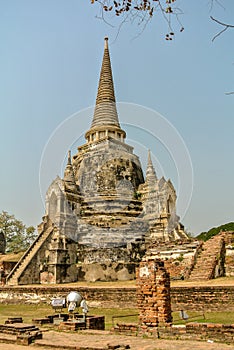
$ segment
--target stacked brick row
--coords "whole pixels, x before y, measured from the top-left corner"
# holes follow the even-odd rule
[[[171,311],[170,290],[170,278],[164,266],[164,263],[158,259],[154,260],[149,259],[141,262],[138,270],[137,271],[137,303],[139,310],[139,322],[142,327],[149,328],[157,327],[160,324],[170,324],[172,321]]]
[[[87,317],[86,318],[86,329],[90,329],[103,330],[105,329],[105,316],[89,316]]]
[[[208,340],[208,339],[212,342],[229,343],[233,344],[234,340],[234,325],[229,324],[223,325],[225,324],[202,323],[198,323],[194,322],[192,323],[188,323],[185,325],[174,326],[170,327],[162,327],[158,329],[158,334],[161,339],[170,339],[193,340]],[[222,349],[222,344],[220,344],[220,349]]]
[[[234,339],[234,325],[229,324],[223,325],[225,324],[200,323],[189,323],[187,324],[186,325],[186,334],[190,335],[190,333],[194,340],[195,339],[211,339],[215,341],[225,342],[229,342],[233,343]]]
[[[117,323],[117,325],[112,328],[111,331],[119,334],[132,335],[138,335],[138,325],[135,323]]]
[[[226,309],[230,311],[234,311],[234,290],[233,286],[216,286],[212,287],[202,286],[200,287],[177,287],[171,288],[171,293],[172,307],[173,311],[178,311],[183,309],[189,311],[187,310],[196,311],[222,311]]]

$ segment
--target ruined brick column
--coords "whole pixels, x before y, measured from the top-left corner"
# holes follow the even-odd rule
[[[172,322],[171,306],[170,289],[170,276],[165,267],[164,266],[164,262],[159,260],[155,263],[156,269],[156,280],[157,296],[158,314],[158,318],[159,324],[171,324]]]
[[[137,284],[137,302],[139,310],[139,321],[140,325],[144,328],[151,329],[160,325],[169,325],[172,321],[171,311],[170,288],[170,278],[169,274],[165,269],[163,261],[156,259],[146,259],[141,262],[139,267],[136,272]]]

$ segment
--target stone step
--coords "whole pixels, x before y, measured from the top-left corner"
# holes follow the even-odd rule
[[[212,238],[208,241],[203,244],[203,248],[199,256],[198,256],[196,264],[191,274],[189,279],[192,280],[204,279],[205,280],[212,278],[213,273],[217,263],[217,257],[220,253],[221,249],[222,249],[223,241],[222,235],[219,235]]]
[[[18,280],[20,276],[27,266],[28,264],[41,246],[45,240],[51,233],[53,231],[53,227],[49,227],[44,231],[40,234],[40,236],[25,254],[16,265],[12,271],[11,272],[7,279],[7,284],[12,285],[16,285],[18,284]]]

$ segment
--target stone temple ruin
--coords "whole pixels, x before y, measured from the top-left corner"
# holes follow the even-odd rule
[[[135,266],[139,264],[147,249],[156,244],[168,242],[187,242],[188,238],[183,229],[176,212],[176,192],[170,180],[158,179],[149,153],[145,179],[138,156],[134,154],[133,147],[125,142],[126,134],[120,125],[117,112],[108,43],[109,39],[105,38],[104,52],[94,113],[90,129],[85,133],[86,143],[78,148],[78,152],[72,156],[68,152],[68,159],[63,178],[57,177],[49,187],[46,196],[46,213],[42,222],[38,227],[38,237],[8,276],[7,281],[9,285],[40,283],[61,283],[82,280],[92,281],[99,280],[125,280],[135,278]]]

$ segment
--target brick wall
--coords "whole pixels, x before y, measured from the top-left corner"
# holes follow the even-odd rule
[[[182,309],[187,310],[191,310],[198,311],[196,310],[213,311],[221,311],[225,310],[234,311],[234,286],[230,286],[222,287],[214,286],[216,287],[177,287],[171,288],[172,311],[174,311]]]
[[[74,286],[70,288],[61,286],[57,287],[46,287],[42,286],[28,287],[19,287],[21,286],[14,287],[10,287],[7,286],[0,288],[0,303],[23,303],[25,302],[30,303],[30,301],[33,303],[39,302],[46,303],[50,303],[52,298],[61,298],[66,296],[70,292],[75,290],[82,294],[87,301],[90,307],[123,308],[132,308],[136,307],[136,288],[112,288],[76,287]]]
[[[69,288],[61,286],[57,287],[46,287],[42,286],[36,287],[10,287],[6,286],[0,288],[0,303],[24,303],[25,301],[34,303],[39,302],[49,303],[52,298],[66,296],[70,291],[75,290],[79,291],[86,299],[90,307],[104,307],[108,308],[113,307],[128,308],[132,308],[136,307],[136,288],[113,288],[81,287],[75,288],[75,286]],[[230,311],[234,311],[234,286],[218,287],[172,287],[170,293],[171,294],[172,310],[174,311],[182,309],[187,310],[203,310],[207,311],[211,310],[216,311],[220,311],[228,309]]]
[[[148,337],[166,339],[171,339],[194,340],[205,340],[212,339],[212,342],[216,341],[222,343],[233,343],[234,335],[234,325],[213,324],[209,323],[187,323],[186,325],[161,327],[157,327],[148,331],[147,335]],[[114,333],[129,335],[141,335],[141,331],[138,324],[130,324],[118,323],[112,330],[113,334]]]
[[[205,340],[212,339],[212,342],[229,343],[233,343],[234,337],[234,325],[228,325],[208,323],[191,323],[193,322],[185,324],[187,325],[179,326],[165,327],[158,330],[158,334],[160,338],[172,339],[201,340]],[[207,344],[207,348],[209,347]],[[220,349],[222,348],[220,345]]]

